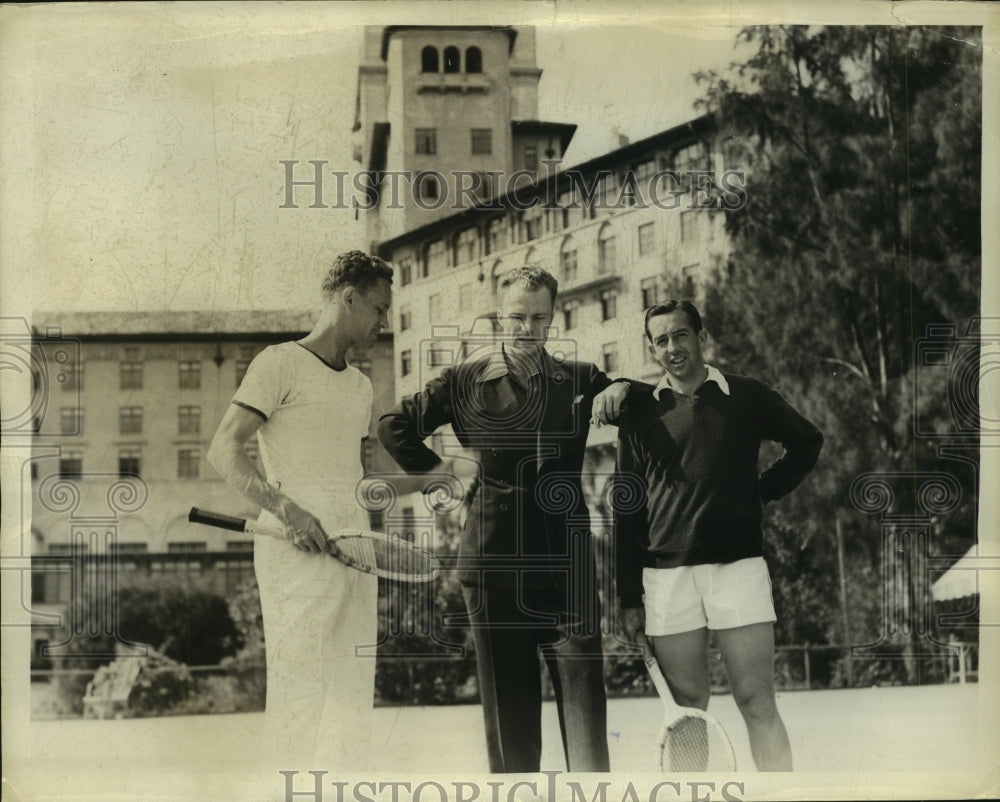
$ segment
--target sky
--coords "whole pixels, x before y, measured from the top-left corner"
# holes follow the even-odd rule
[[[295,308],[315,302],[317,279],[333,253],[366,245],[363,222],[346,209],[283,209],[283,159],[327,159],[331,170],[358,170],[350,152],[362,23],[385,24],[404,22],[413,4],[386,3],[363,15],[352,5],[195,4],[80,5],[7,11],[0,33],[0,68],[6,133],[0,262],[4,291],[40,310],[106,310]],[[724,66],[733,58],[735,26],[692,27],[656,17],[596,13],[563,19],[537,12],[537,60],[543,71],[539,92],[539,117],[579,125],[565,167],[617,147],[619,133],[635,140],[692,118],[698,90],[690,75],[694,70]],[[524,23],[517,15],[450,12],[445,20],[452,23]]]

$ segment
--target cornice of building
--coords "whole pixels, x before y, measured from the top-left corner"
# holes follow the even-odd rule
[[[377,254],[383,258],[391,259],[393,251],[398,247],[446,233],[478,219],[502,216],[512,209],[524,208],[535,197],[550,198],[572,186],[571,174],[592,175],[622,163],[631,163],[669,143],[679,145],[714,132],[715,119],[706,114],[583,162],[560,170],[542,179],[537,183],[519,187],[493,198],[487,203],[467,208],[453,214],[437,219],[377,244]],[[557,126],[562,124],[536,122],[540,125]]]

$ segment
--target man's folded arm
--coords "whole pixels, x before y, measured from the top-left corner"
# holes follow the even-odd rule
[[[439,427],[452,422],[452,411],[449,388],[452,374],[450,368],[440,377],[429,382],[424,390],[404,399],[395,407],[381,416],[377,428],[378,437],[385,448],[401,468],[409,474],[424,474],[440,470],[442,463],[442,458],[425,444],[424,440]]]

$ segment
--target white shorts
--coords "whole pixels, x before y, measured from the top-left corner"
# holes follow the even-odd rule
[[[644,601],[647,635],[656,636],[682,633],[707,627],[711,629],[726,629],[776,620],[767,565],[762,556],[721,564],[706,564],[663,569],[643,568]]]

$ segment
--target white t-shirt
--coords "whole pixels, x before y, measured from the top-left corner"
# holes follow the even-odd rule
[[[352,365],[339,371],[297,341],[267,347],[252,362],[232,401],[262,416],[267,422],[258,429],[257,436],[263,465],[269,482],[281,484],[281,488],[322,486],[328,490],[352,490],[362,477],[361,440],[368,436],[373,396],[370,380]]]

